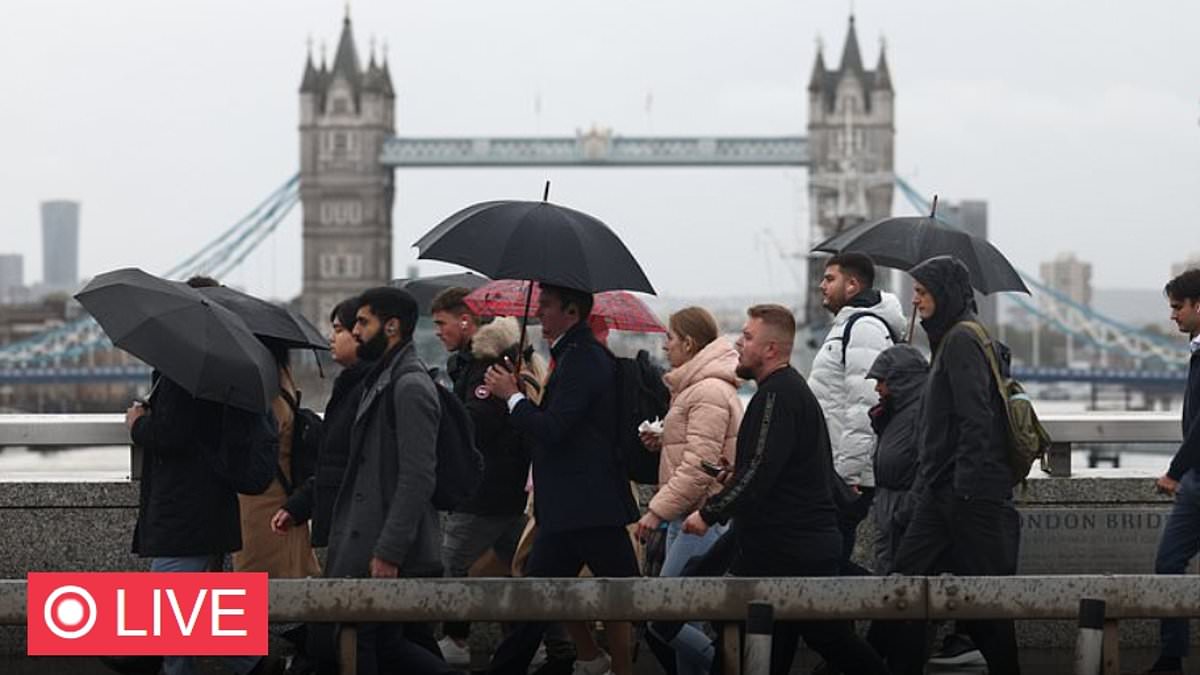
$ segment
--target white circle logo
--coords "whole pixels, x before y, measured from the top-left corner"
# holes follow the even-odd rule
[[[78,639],[91,631],[97,619],[97,612],[95,600],[87,590],[73,585],[65,585],[54,590],[46,599],[43,612],[45,624],[50,631],[60,638],[69,640]]]

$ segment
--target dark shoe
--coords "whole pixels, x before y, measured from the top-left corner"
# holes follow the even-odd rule
[[[1183,675],[1182,660],[1178,658],[1173,658],[1160,656],[1145,674],[1150,675]]]
[[[272,655],[268,655],[263,657],[247,675],[285,675],[287,663],[283,658]]]
[[[985,665],[985,661],[980,651],[966,635],[956,634],[946,636],[941,650],[931,656],[928,663],[938,665]]]

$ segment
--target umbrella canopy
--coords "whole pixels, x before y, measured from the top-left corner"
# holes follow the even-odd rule
[[[149,364],[196,397],[223,403],[253,412],[265,412],[279,392],[279,372],[273,356],[237,315],[186,284],[165,280],[134,268],[126,268],[99,275],[75,296],[101,326],[115,345]]]
[[[831,253],[856,252],[869,255],[878,265],[907,270],[927,259],[942,255],[950,255],[962,260],[970,271],[972,285],[981,292],[987,294],[1005,291],[1029,292],[1020,275],[1002,253],[986,240],[975,237],[957,227],[942,222],[933,217],[894,217],[856,226],[830,238],[814,247],[813,251]]]
[[[305,349],[329,349],[329,342],[312,323],[300,314],[282,306],[261,299],[225,286],[203,287],[196,290],[242,318],[252,333],[259,337],[277,341],[290,348]]]
[[[665,329],[654,314],[643,301],[627,291],[608,291],[595,294],[590,320],[600,320],[611,329],[648,333],[656,332],[665,333]],[[527,286],[530,282],[515,280],[498,280],[487,283],[466,296],[465,303],[477,314],[483,316],[524,316],[529,297],[535,307],[540,290],[536,283],[530,297]],[[531,313],[525,318],[533,318]]]
[[[470,206],[450,216],[414,244],[419,250],[419,258],[440,260],[458,264],[477,271],[493,279],[527,279],[585,291],[631,290],[654,294],[654,290],[640,266],[622,242],[603,222],[585,213],[544,201],[488,201]]]
[[[406,279],[395,279],[390,282],[391,286],[405,290],[416,300],[421,315],[429,315],[433,299],[443,290],[454,287],[463,287],[474,290],[488,282],[487,278],[480,275],[469,273],[452,274]]]

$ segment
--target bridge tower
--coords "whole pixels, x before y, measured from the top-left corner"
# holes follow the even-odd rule
[[[391,279],[393,183],[393,169],[379,163],[383,142],[395,134],[395,96],[385,53],[377,62],[373,43],[366,69],[361,66],[347,10],[332,66],[327,65],[323,48],[319,68],[314,64],[310,46],[300,90],[300,194],[303,217],[303,263],[302,312],[319,326],[324,324],[334,304],[368,287],[385,284]]]
[[[882,218],[891,214],[893,191],[894,127],[894,92],[883,45],[874,71],[865,69],[858,42],[854,18],[852,14],[839,66],[833,70],[827,70],[819,44],[809,86],[808,144],[811,162],[809,172],[810,246],[860,222]],[[819,286],[827,255],[815,254],[808,258],[809,282],[805,319],[811,325],[827,324],[830,318],[821,305]]]

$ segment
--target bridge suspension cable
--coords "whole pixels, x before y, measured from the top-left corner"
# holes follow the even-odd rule
[[[1140,360],[1156,360],[1170,368],[1186,368],[1190,351],[1184,346],[1159,335],[1134,327],[1102,314],[1087,306],[1077,302],[1018,268],[1019,275],[1034,292],[1033,301],[1018,294],[1005,294],[1006,299],[1013,302],[1024,311],[1053,326],[1063,333],[1079,338],[1101,350],[1122,354]],[[930,213],[931,204],[922,194],[901,177],[895,176],[896,185],[909,203],[921,214]],[[962,224],[939,214],[935,217],[942,222],[957,227]]]

